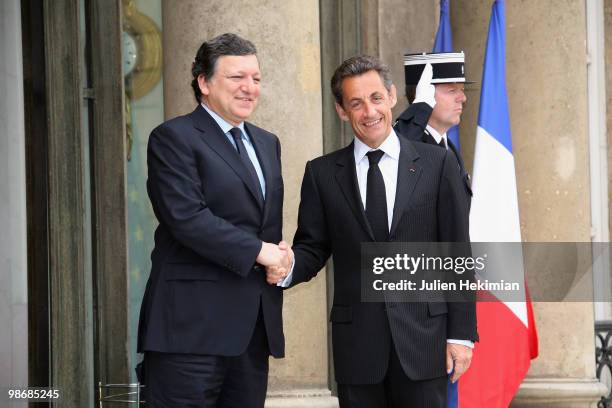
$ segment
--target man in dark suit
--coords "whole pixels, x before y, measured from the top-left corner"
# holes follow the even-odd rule
[[[260,71],[255,47],[252,43],[233,34],[224,34],[201,44],[192,67],[192,85],[198,105],[192,113],[169,120],[152,131],[148,147],[148,193],[159,224],[155,234],[155,247],[152,253],[152,268],[141,307],[138,336],[138,352],[144,352],[144,381],[147,387],[147,405],[153,407],[263,407],[266,393],[269,355],[279,358],[284,356],[284,341],[282,325],[282,288],[266,284],[265,265],[290,265],[289,253],[276,245],[281,241],[283,190],[279,141],[276,136],[246,121],[256,107],[260,91]]]
[[[363,302],[361,296],[360,261],[360,244],[364,242],[426,242],[449,241],[467,242],[469,238],[464,203],[460,197],[456,159],[444,149],[399,138],[392,128],[391,108],[396,104],[396,93],[387,67],[374,57],[358,56],[344,61],[337,69],[332,79],[332,88],[336,101],[336,110],[341,119],[350,123],[356,136],[349,146],[307,163],[302,187],[297,230],[293,241],[294,265],[290,275],[282,281],[282,285],[294,285],[312,279],[332,254],[334,265],[334,296],[331,314],[334,363],[341,408],[414,407],[441,407],[445,406],[447,375],[454,364],[456,379],[468,368],[472,350],[460,342],[477,340],[474,303],[392,303]],[[272,267],[267,269],[269,282],[279,281],[283,275]]]
[[[465,79],[464,70],[464,58],[463,53],[437,53],[433,54],[416,54],[417,61],[410,61],[411,55],[405,56],[406,76],[406,96],[410,105],[398,118],[394,126],[396,132],[412,141],[421,142],[439,146],[451,150],[458,161],[460,174],[463,186],[463,196],[470,208],[472,195],[470,175],[466,170],[460,153],[452,141],[447,136],[447,131],[460,123],[463,105],[467,100],[464,90]],[[412,62],[417,62],[423,66],[422,73],[418,79],[415,75],[417,71],[410,70],[415,65],[407,65]],[[437,62],[438,57],[449,59],[449,55],[455,57],[461,62]],[[431,62],[436,62],[437,70],[435,80]],[[460,70],[454,71],[455,66],[461,66]]]

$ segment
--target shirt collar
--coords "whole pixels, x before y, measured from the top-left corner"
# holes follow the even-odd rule
[[[447,134],[445,133],[441,135],[439,132],[429,125],[428,126],[427,124],[426,129],[432,137],[433,137],[438,145],[443,138],[445,140],[445,144],[448,146],[447,138]]]
[[[223,133],[228,133],[232,128],[237,127],[241,130],[243,135],[246,136],[246,134],[244,126],[244,122],[242,122],[237,126],[232,125],[212,110],[203,102],[201,104],[204,109],[208,112],[219,126],[222,129]]]
[[[377,149],[373,149],[368,146],[356,137],[354,139],[354,151],[355,163],[359,163],[369,151],[380,150],[390,157],[395,160],[399,160],[400,151],[401,149],[400,142],[398,137],[392,128],[390,133],[381,145]]]

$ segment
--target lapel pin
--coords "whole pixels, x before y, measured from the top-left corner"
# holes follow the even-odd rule
[[[409,171],[414,173],[415,171],[416,173],[416,169],[414,167],[410,167],[409,170]]]

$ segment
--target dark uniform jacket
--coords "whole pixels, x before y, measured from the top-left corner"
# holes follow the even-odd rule
[[[438,144],[433,137],[427,132],[426,127],[432,112],[432,107],[423,102],[410,105],[398,118],[394,126],[395,131],[408,139],[408,140],[436,145]],[[460,154],[450,139],[447,139],[449,147],[455,155],[459,165],[460,177],[464,186],[464,198],[467,202],[468,212],[471,205],[472,192],[471,187],[471,182],[469,174],[465,169],[464,163]]]

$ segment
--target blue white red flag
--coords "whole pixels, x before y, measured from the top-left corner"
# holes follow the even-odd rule
[[[473,196],[470,217],[470,235],[472,242],[521,242],[519,209],[505,76],[505,5],[503,0],[495,0],[492,7],[484,63],[474,161],[472,190]],[[477,302],[478,330],[481,342],[476,343],[473,360],[469,369],[459,382],[458,408],[507,408],[529,369],[531,359],[537,357],[537,336],[530,299],[526,292],[523,301],[513,302]],[[524,276],[521,263],[519,273]]]

